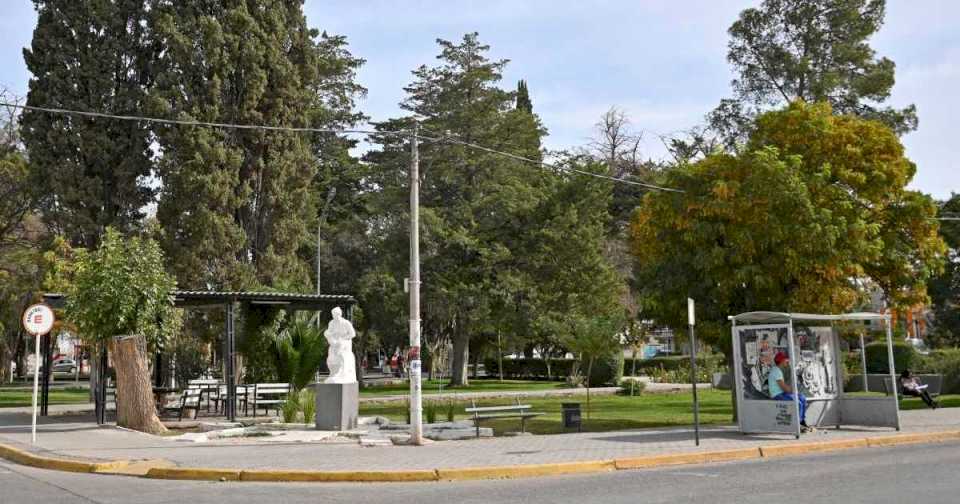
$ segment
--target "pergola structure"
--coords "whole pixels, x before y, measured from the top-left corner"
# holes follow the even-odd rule
[[[750,312],[728,317],[732,323],[733,365],[739,428],[743,433],[776,432],[800,435],[799,401],[795,393],[792,401],[773,401],[767,389],[767,377],[777,351],[786,353],[790,363],[789,377],[793,386],[807,397],[807,418],[817,425],[833,425],[838,428],[843,424],[892,427],[900,431],[899,410],[892,344],[891,318],[889,314],[867,313],[836,314],[832,315],[771,312]],[[848,396],[843,391],[843,368],[836,322],[866,322],[881,321],[885,323],[891,397]],[[861,350],[864,370],[866,357]]]
[[[344,317],[352,321],[352,311],[357,299],[349,295],[269,292],[225,291],[189,291],[177,290],[170,293],[175,307],[186,309],[223,309],[225,313],[225,327],[223,341],[224,380],[227,390],[227,400],[225,404],[225,414],[230,421],[234,420],[236,413],[236,393],[235,358],[236,352],[234,318],[235,304],[240,303],[247,303],[251,305],[273,306],[288,311],[319,311],[339,306],[344,306]],[[101,377],[96,395],[96,410],[97,422],[101,424],[105,422],[106,380]],[[65,305],[65,296],[61,294],[46,294],[43,301],[52,307],[61,308]],[[102,374],[106,367],[106,357],[105,352],[101,355],[102,364],[99,368]],[[49,390],[45,385],[42,395],[45,399]]]

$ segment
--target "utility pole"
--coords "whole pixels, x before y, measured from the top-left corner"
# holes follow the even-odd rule
[[[421,344],[420,325],[420,286],[419,241],[419,167],[418,134],[419,125],[415,121],[413,133],[411,137],[410,186],[410,266],[409,291],[409,336],[410,350],[408,355],[410,387],[410,396],[411,442],[416,445],[423,445],[422,421],[421,370],[420,350]]]

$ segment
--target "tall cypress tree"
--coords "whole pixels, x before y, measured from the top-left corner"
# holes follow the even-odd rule
[[[516,109],[522,111],[529,113],[533,112],[532,102],[530,98],[528,88],[525,80],[519,80],[516,97]]]
[[[142,209],[153,200],[154,192],[144,181],[152,172],[151,132],[145,123],[75,116],[56,115],[26,110],[21,117],[22,138],[28,152],[31,184],[46,222],[54,231],[65,235],[76,245],[94,247],[108,225],[125,232],[138,227],[143,217]],[[69,0],[34,0],[39,19],[30,48],[24,49],[25,63],[33,76],[29,82],[28,105],[135,115],[141,112],[147,90],[152,80],[151,65],[155,52],[146,30],[147,0],[80,2]]]
[[[157,131],[162,153],[159,168],[163,188],[157,214],[165,233],[163,242],[181,284],[188,287],[242,288],[258,284],[305,290],[310,285],[308,255],[312,256],[318,206],[326,191],[312,186],[318,172],[317,154],[333,143],[342,153],[342,140],[332,135],[255,130],[166,127]],[[364,90],[354,83],[354,73],[362,61],[349,55],[344,38],[322,35],[307,27],[301,2],[275,1],[209,1],[199,2],[159,1],[151,27],[165,48],[151,106],[163,116],[204,121],[308,127],[334,127],[354,123],[359,116],[353,111],[353,99]]]

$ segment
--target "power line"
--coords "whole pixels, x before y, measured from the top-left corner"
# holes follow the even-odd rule
[[[455,138],[453,135],[447,134],[439,138],[423,137],[433,141],[446,141],[489,153],[500,155],[519,161],[535,164],[554,169],[612,181],[661,191],[683,193],[683,190],[644,183],[626,179],[599,174],[564,166],[549,163],[506,152],[496,150],[491,148],[468,142]]]
[[[214,128],[295,132],[327,133],[340,134],[364,134],[397,135],[410,134],[411,130],[384,131],[357,129],[341,129],[261,125],[211,122],[188,120],[169,119],[141,116],[111,114],[98,112],[34,106],[5,102],[0,102],[0,106],[5,106],[19,109],[66,115],[72,115],[130,121],[147,122],[176,125],[210,127]]]
[[[113,114],[48,107],[41,107],[0,101],[0,106],[57,114],[142,122],[149,122],[163,124],[231,129],[318,133],[384,135],[392,136],[413,134],[412,130],[400,130],[390,131],[380,130],[297,127],[226,123],[170,119],[142,116]],[[464,141],[447,134],[438,138],[420,135],[424,139],[432,141],[445,141],[493,154],[558,170],[656,190],[681,193],[686,191],[594,173],[529,158]]]

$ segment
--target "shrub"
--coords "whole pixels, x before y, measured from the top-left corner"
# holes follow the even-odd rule
[[[291,392],[281,406],[281,410],[282,418],[284,423],[295,423],[297,420],[301,410],[299,401],[300,397],[298,393]]]
[[[919,356],[916,361],[917,373],[921,373],[942,374],[944,378],[941,394],[953,394],[960,393],[960,349],[945,349],[931,351],[929,355],[925,356]]]
[[[431,424],[436,423],[438,408],[439,410],[438,404],[434,401],[424,401],[423,404],[423,410],[426,422],[426,423]]]
[[[314,390],[307,388],[300,391],[299,398],[304,423],[310,424],[316,422],[316,396]]]
[[[454,422],[455,418],[457,405],[455,401],[451,399],[446,404],[446,420],[449,422]]]
[[[589,383],[592,386],[615,385],[623,377],[624,360],[622,351],[617,351],[611,355],[599,358],[594,362]],[[581,369],[585,368],[586,363],[581,363]]]
[[[868,373],[875,374],[882,374],[889,373],[887,345],[885,341],[883,342],[875,342],[867,344],[865,350]],[[904,342],[896,341],[893,345],[894,361],[895,371],[899,372],[905,369],[909,369],[914,370],[918,355],[915,349],[910,345]]]
[[[632,396],[637,395],[642,395],[646,388],[647,382],[643,381],[636,377],[624,377],[619,380],[619,386],[623,388],[623,394]]]

